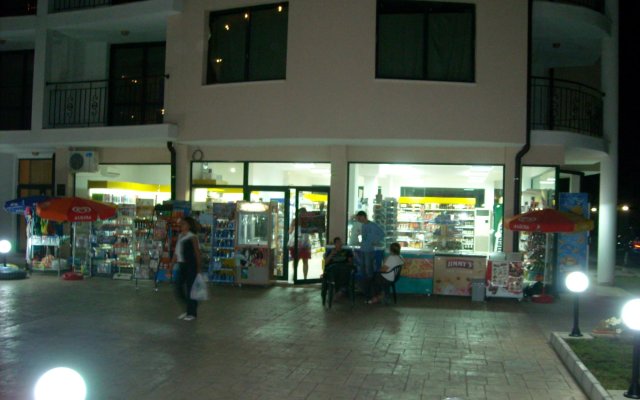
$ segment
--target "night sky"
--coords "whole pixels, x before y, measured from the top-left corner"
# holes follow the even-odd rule
[[[619,110],[620,114],[619,129],[619,204],[627,203],[631,208],[634,219],[638,219],[640,208],[640,150],[640,129],[638,129],[640,116],[640,100],[635,96],[638,96],[640,65],[640,26],[638,17],[640,16],[640,2],[631,0],[620,0],[620,97]]]

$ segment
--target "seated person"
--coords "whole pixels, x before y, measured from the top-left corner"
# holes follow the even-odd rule
[[[396,277],[396,270],[394,268],[401,265],[404,265],[404,261],[400,255],[401,248],[399,243],[395,242],[389,246],[389,255],[385,260],[379,272],[376,272],[373,278],[371,287],[372,291],[372,295],[371,300],[368,301],[368,304],[375,304],[380,302],[387,293],[384,293],[389,286],[388,283],[394,281]]]
[[[334,247],[330,252],[326,254],[324,258],[325,264],[325,269],[323,279],[333,280],[336,284],[336,288],[345,286],[348,282],[351,271],[354,268],[353,263],[353,254],[351,250],[343,248],[343,243],[339,236],[333,239]]]

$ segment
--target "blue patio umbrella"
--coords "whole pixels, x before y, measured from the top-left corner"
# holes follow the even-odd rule
[[[28,207],[34,209],[37,204],[45,201],[50,198],[46,196],[39,195],[37,196],[31,196],[19,198],[5,202],[4,207],[5,211],[16,214],[23,214]]]

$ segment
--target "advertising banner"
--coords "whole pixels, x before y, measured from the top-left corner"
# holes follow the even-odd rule
[[[448,295],[467,296],[471,296],[471,290],[472,280],[476,279],[485,280],[486,261],[486,257],[475,257],[455,256],[451,256],[435,256],[435,262],[434,277],[435,281],[434,290],[434,294]]]
[[[559,267],[559,280],[564,283],[564,277],[569,273],[573,271],[580,270],[587,273],[588,265],[588,254],[589,232],[578,232],[576,233],[566,233],[558,234],[558,242],[557,263]],[[559,210],[562,211],[575,213],[589,219],[589,207],[588,194],[584,193],[559,193]]]
[[[402,255],[404,260],[404,264],[400,278],[396,284],[396,289],[398,293],[420,294],[433,294],[434,255],[416,254],[402,254]]]

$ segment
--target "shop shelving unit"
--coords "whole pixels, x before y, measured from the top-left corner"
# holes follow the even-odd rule
[[[235,223],[234,219],[222,218],[216,218],[212,224],[210,262],[209,267],[210,281],[217,283],[226,283],[233,284],[236,282],[235,253],[236,236]]]
[[[385,233],[385,243],[391,243],[395,241],[398,235],[398,201],[394,198],[385,198],[380,201],[376,201],[374,204],[374,221],[378,223]]]
[[[417,204],[400,204],[397,220],[397,240],[407,243],[408,247],[447,250],[464,250],[471,251],[475,250],[475,221],[476,213],[475,209],[461,208],[444,204],[433,205]]]
[[[93,273],[98,276],[107,276],[119,279],[131,279],[134,273],[136,257],[135,255],[136,243],[136,226],[134,223],[136,208],[134,204],[123,204],[118,206],[117,214],[115,219],[104,221],[99,221],[94,224],[95,229],[92,236],[92,265]]]

